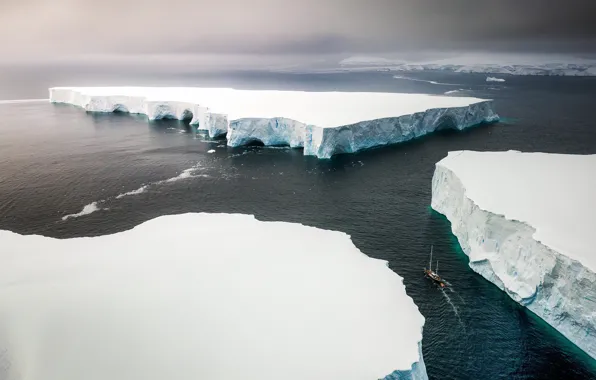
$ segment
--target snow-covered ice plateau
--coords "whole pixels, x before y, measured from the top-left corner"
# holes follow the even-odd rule
[[[389,269],[385,261],[369,258],[357,249],[346,234],[292,223],[262,222],[249,215],[231,214],[184,214],[156,218],[127,231],[105,236],[59,239],[0,231],[0,348],[5,366],[2,379],[63,380],[100,379],[280,379],[427,379],[421,348],[424,319],[411,298],[407,296],[402,278]],[[226,244],[215,238],[223,232],[241,244]]]
[[[416,94],[337,92],[271,91],[238,90],[226,88],[171,88],[113,87],[72,88],[61,87],[50,89],[50,102],[72,104],[93,112],[125,112],[146,114],[150,120],[166,118],[187,119],[199,129],[208,131],[211,138],[227,134],[227,144],[232,147],[261,143],[267,146],[285,145],[296,148],[304,148],[304,154],[324,158],[343,153],[353,153],[366,149],[405,141],[422,136],[437,130],[450,128],[460,130],[481,124],[498,121],[498,116],[492,108],[492,101],[478,98],[436,96]]]
[[[588,354],[596,359],[596,250],[593,239],[596,228],[596,219],[593,214],[596,208],[596,155],[570,155],[538,153],[457,151],[449,153],[447,157],[437,163],[432,182],[432,208],[446,216],[451,223],[451,228],[464,252],[469,256],[471,268],[504,291],[512,298],[542,318]]]

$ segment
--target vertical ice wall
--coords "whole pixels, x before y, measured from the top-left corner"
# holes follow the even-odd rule
[[[335,154],[352,153],[375,147],[399,143],[420,137],[438,130],[449,129],[461,130],[481,124],[496,122],[499,118],[492,108],[492,101],[484,101],[461,107],[438,108],[430,109],[426,111],[397,117],[371,120],[350,125],[332,128],[323,128],[315,126],[307,126],[304,148],[304,155],[313,155],[319,158],[329,158]]]

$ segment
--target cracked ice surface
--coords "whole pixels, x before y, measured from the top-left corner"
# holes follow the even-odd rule
[[[402,278],[389,269],[385,261],[369,258],[357,249],[346,234],[290,223],[257,221],[253,216],[234,214],[185,214],[155,218],[127,231],[110,235],[59,240],[40,236],[26,236],[0,230],[0,350],[11,365],[3,379],[58,380],[78,380],[89,378],[120,380],[139,379],[327,379],[378,379],[389,374],[391,379],[427,379],[421,348],[424,319],[411,298],[407,296]],[[223,230],[239,244],[224,244],[212,237],[221,235]]]
[[[451,97],[414,94],[381,93],[238,90],[226,88],[170,88],[114,87],[70,88],[50,88],[50,100],[55,103],[69,103],[93,112],[113,112],[117,111],[146,114],[150,120],[165,118],[187,119],[199,129],[208,131],[211,137],[217,137],[227,133],[228,145],[233,147],[259,142],[265,145],[284,145],[304,148],[304,154],[325,158],[341,153],[353,153],[364,149],[406,141],[445,128],[462,129],[483,123],[495,122],[499,119],[489,100],[466,97]]]
[[[596,359],[596,253],[593,242],[596,220],[593,216],[596,204],[596,155],[571,155],[536,153],[454,151],[437,163],[432,183],[432,207],[450,220],[452,230],[463,250],[470,258],[470,267],[503,290],[511,297],[545,320],[587,353]]]

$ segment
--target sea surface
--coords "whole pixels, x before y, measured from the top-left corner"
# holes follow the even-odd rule
[[[260,220],[294,222],[348,233],[357,247],[368,256],[387,260],[391,268],[403,278],[408,292],[426,319],[423,341],[424,358],[430,379],[596,379],[596,361],[567,341],[559,333],[468,267],[468,260],[451,234],[448,220],[430,209],[432,175],[435,163],[452,150],[513,150],[585,154],[596,154],[596,124],[594,117],[596,78],[524,77],[505,77],[505,83],[486,83],[484,75],[444,73],[332,73],[306,74],[241,72],[169,76],[68,76],[67,71],[57,76],[6,74],[0,80],[0,229],[59,238],[102,235],[129,229],[142,222],[161,215],[194,212],[252,213]],[[14,103],[5,100],[47,98],[47,86],[74,85],[176,85],[231,86],[239,88],[404,92],[492,98],[503,121],[461,132],[444,132],[399,145],[321,160],[305,156],[297,149],[259,147],[228,149],[224,140],[213,141],[179,121],[148,122],[145,117],[123,114],[92,114],[68,105],[52,105],[45,101]],[[422,276],[422,268],[427,266],[431,244],[440,263],[440,273],[453,285],[445,291],[437,288]],[[201,241],[181,234],[179,243],[201,248]],[[221,231],[220,244],[243,245]]]

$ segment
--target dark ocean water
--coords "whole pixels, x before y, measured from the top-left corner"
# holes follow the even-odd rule
[[[456,85],[445,85],[393,78],[391,73],[315,74],[276,74],[234,73],[163,78],[134,78],[127,81],[120,78],[86,80],[84,84],[234,85],[243,88],[416,92],[440,94],[450,90],[465,89],[460,94],[494,99],[503,122],[458,133],[449,131],[404,144],[321,161],[303,156],[300,150],[255,147],[234,149],[219,146],[226,141],[209,141],[179,121],[148,122],[144,117],[119,114],[87,114],[78,108],[44,103],[0,104],[0,229],[62,238],[99,235],[125,230],[159,215],[192,212],[233,212],[253,214],[259,219],[294,222],[347,232],[360,250],[372,257],[388,260],[391,268],[405,279],[406,289],[426,318],[423,342],[424,359],[431,379],[596,379],[596,361],[572,345],[559,333],[472,271],[450,230],[449,221],[430,209],[431,181],[435,163],[452,150],[515,150],[569,153],[596,153],[596,123],[593,116],[596,93],[596,78],[506,77],[506,83],[485,83],[486,76],[465,74],[407,74],[412,78]],[[5,77],[0,99],[36,98],[47,97],[44,85],[77,85],[73,79],[58,84],[57,79],[32,77],[19,81]],[[436,288],[421,276],[432,243],[442,274],[453,286],[445,292]],[[94,201],[103,210],[62,221],[63,216],[76,213]],[[144,193],[116,198],[146,185]],[[243,244],[227,239],[222,231],[221,244]]]

